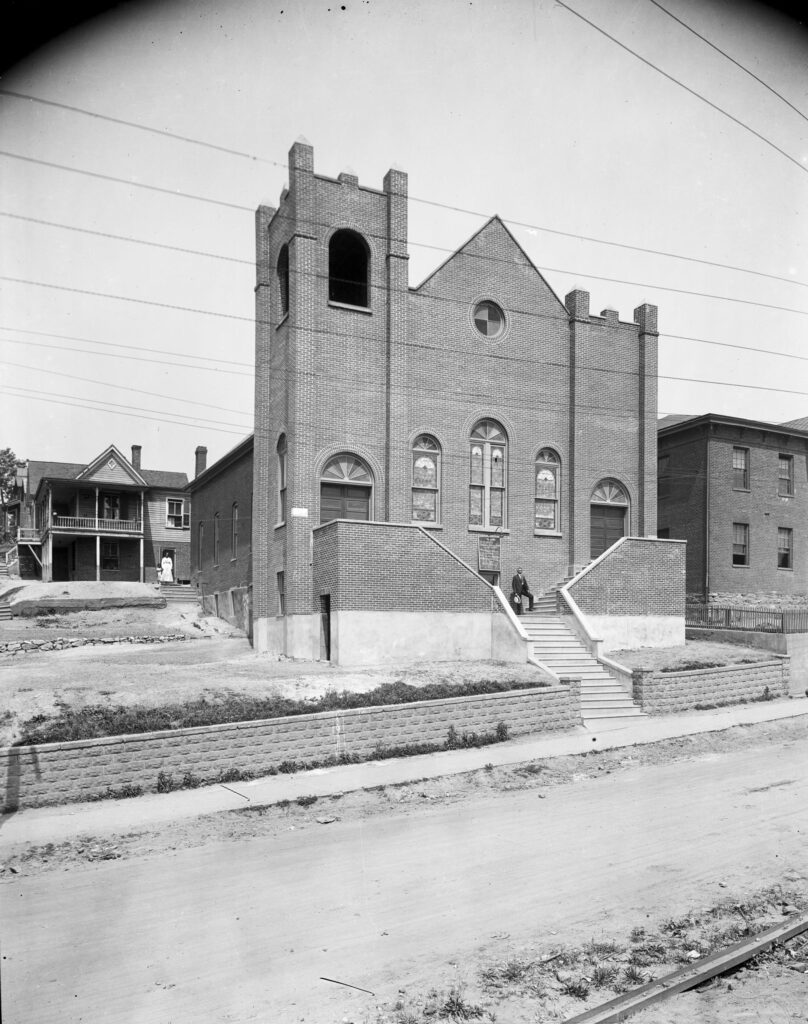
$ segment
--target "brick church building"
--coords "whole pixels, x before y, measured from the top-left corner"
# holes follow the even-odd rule
[[[646,616],[669,622],[676,599],[653,603],[649,587],[665,588],[656,559],[681,560],[684,546],[656,540],[657,309],[644,303],[623,321],[613,309],[591,315],[588,292],[574,289],[562,302],[501,220],[494,216],[416,288],[408,282],[407,175],[391,168],[379,189],[362,186],[352,173],[332,178],[315,173],[312,146],[298,140],[289,153],[289,185],[276,208],[260,206],[257,215],[255,435],[227,464],[243,480],[245,459],[252,460],[251,630],[256,649],[305,658],[368,663],[416,657],[514,657],[511,577],[521,566],[536,597],[608,550],[623,536],[649,540],[632,549],[628,576],[617,573],[606,586],[624,619]],[[201,539],[195,565],[202,592],[215,590],[217,577]],[[193,490],[218,474],[214,466],[191,486],[194,511],[207,507]],[[203,536],[211,524],[193,525]]]

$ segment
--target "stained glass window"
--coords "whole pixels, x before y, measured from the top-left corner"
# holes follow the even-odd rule
[[[558,510],[559,502],[559,483],[560,465],[558,455],[550,449],[542,449],[537,455],[535,465],[534,524],[534,530],[557,532],[561,529]]]
[[[479,333],[485,337],[492,338],[496,337],[503,331],[505,319],[502,309],[491,301],[482,301],[475,306],[473,316],[474,324]]]
[[[493,420],[482,420],[476,424],[471,433],[470,460],[469,524],[473,526],[500,527],[505,526],[506,508],[507,454],[507,438],[501,426]]]
[[[428,435],[419,435],[413,444],[412,457],[412,520],[423,522],[439,522],[440,448],[436,440]]]

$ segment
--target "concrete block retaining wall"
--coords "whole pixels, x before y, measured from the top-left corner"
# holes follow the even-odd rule
[[[285,761],[307,762],[346,755],[370,756],[376,748],[445,742],[450,725],[458,732],[493,732],[500,721],[506,723],[510,736],[572,728],[581,724],[579,681],[573,679],[565,685],[389,706],[364,708],[266,720],[90,740],[0,749],[0,769],[5,779],[5,810],[86,800],[127,785],[141,786],[144,791],[155,791],[159,772],[170,773],[178,784],[187,771],[204,780],[212,780],[221,770],[240,769],[261,776]]]
[[[762,697],[766,687],[773,698],[785,696],[789,694],[789,658],[779,658],[773,661],[704,669],[662,673],[649,670],[635,669],[632,674],[634,700],[639,703],[643,711],[650,714],[663,714],[692,709],[698,706],[744,703]]]

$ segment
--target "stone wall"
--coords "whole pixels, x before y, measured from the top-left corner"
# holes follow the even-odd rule
[[[191,638],[186,634],[178,633],[177,634],[103,637],[63,637],[28,639],[0,642],[0,653],[13,655],[24,654],[31,651],[40,651],[61,650],[89,645],[107,645],[123,643],[149,644],[182,641],[201,638]]]
[[[562,685],[459,698],[451,698],[383,707],[372,707],[291,717],[90,740],[0,749],[0,770],[6,779],[4,805],[7,810],[92,799],[125,786],[140,786],[145,791],[155,791],[159,772],[169,773],[178,784],[186,772],[205,780],[213,780],[220,771],[237,768],[257,776],[269,773],[285,761],[309,762],[348,755],[371,756],[376,748],[444,742],[451,725],[458,732],[492,732],[503,721],[511,736],[573,728],[581,724],[580,683],[576,679]]]
[[[703,707],[745,703],[762,698],[767,689],[771,698],[787,696],[789,692],[789,658],[779,658],[770,662],[758,662],[750,664],[738,664],[725,667],[662,673],[651,670],[635,669],[632,674],[633,682],[633,698],[648,714],[664,714]]]

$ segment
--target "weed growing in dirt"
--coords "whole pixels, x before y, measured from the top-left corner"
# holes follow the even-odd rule
[[[562,992],[566,995],[582,1000],[584,1000],[589,996],[590,986],[586,978],[582,977],[569,978],[562,982]]]
[[[117,788],[109,787],[102,793],[95,794],[85,798],[89,802],[95,802],[110,799],[120,799],[136,797],[141,795],[143,786],[131,784],[127,784]]]
[[[296,804],[302,807],[307,807],[312,805],[317,802],[318,798],[316,795],[303,795],[296,798]]]
[[[590,976],[590,981],[593,988],[602,988],[611,987],[617,977],[618,972],[616,966],[612,965],[596,965],[593,969]]]

